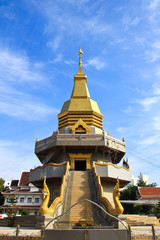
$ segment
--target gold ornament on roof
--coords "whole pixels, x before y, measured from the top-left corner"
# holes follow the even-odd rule
[[[78,53],[79,57],[79,64],[78,73],[76,74],[83,74],[82,66],[81,55],[83,55],[83,50],[82,52],[81,46]]]

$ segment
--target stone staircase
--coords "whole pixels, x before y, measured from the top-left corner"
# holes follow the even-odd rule
[[[134,215],[122,215],[121,214],[120,219],[124,221],[129,225],[134,226],[149,226],[151,225],[160,226],[160,224],[159,220],[155,217],[151,217],[143,215],[136,215],[132,214]]]
[[[95,202],[97,202],[95,188],[92,177],[92,173],[90,169],[86,171],[70,171],[70,174],[68,188],[66,196],[66,200],[64,204],[64,208],[63,211],[64,211],[77,202],[83,199],[89,199]],[[100,210],[95,206],[88,202],[84,202],[80,203],[75,206],[69,211],[58,221],[54,224],[54,228],[72,228],[77,223],[80,221],[86,220],[92,222],[94,226],[107,226],[109,225],[106,219],[103,218]]]

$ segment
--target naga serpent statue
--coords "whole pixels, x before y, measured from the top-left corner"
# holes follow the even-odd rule
[[[113,207],[113,206],[109,200],[103,195],[103,186],[102,188],[100,177],[97,175],[95,171],[94,172],[96,176],[97,184],[97,185],[99,192],[99,198],[100,202],[104,204],[110,214],[115,215],[122,214],[124,210],[119,200],[120,195],[119,180],[117,176],[117,182],[114,189],[113,194],[113,199],[115,207]],[[43,202],[39,210],[41,215],[48,215],[53,216],[55,211],[58,204],[58,203],[62,202],[63,198],[63,191],[61,191],[62,194],[54,200],[50,207],[48,207],[49,200],[50,196],[50,192],[47,186],[46,181],[46,177],[44,177],[43,190]],[[65,179],[64,179],[61,190],[64,189],[63,187]]]
[[[105,197],[104,198],[103,186],[102,186],[100,177],[97,173],[96,170],[95,163],[93,163],[93,170],[95,178],[96,181],[99,194],[99,199],[101,203],[103,203],[107,210],[110,214],[115,215],[123,214],[124,209],[119,200],[120,195],[119,180],[117,176],[117,182],[114,188],[113,193],[113,201],[115,206],[113,206],[111,202]]]
[[[48,205],[50,197],[50,192],[47,186],[46,181],[46,175],[44,178],[43,188],[43,192],[42,190],[43,194],[43,202],[41,206],[40,207],[39,211],[41,215],[49,215],[53,216],[55,209],[53,205],[53,202],[49,208],[48,209]]]
[[[105,197],[101,197],[101,201],[106,207],[109,213],[113,215],[118,215],[123,213],[124,209],[119,200],[120,195],[119,180],[117,176],[117,182],[114,189],[113,194],[113,199],[115,207],[113,206],[109,200]]]
[[[66,169],[65,173],[62,178],[62,181],[60,189],[60,196],[54,199],[54,200],[50,206],[49,208],[48,206],[50,198],[50,192],[48,186],[47,188],[46,179],[46,175],[44,178],[43,189],[42,193],[43,191],[43,201],[40,207],[39,211],[41,215],[48,215],[53,216],[58,205],[58,204],[62,203],[64,195],[64,193],[65,185],[68,173],[69,167],[69,162],[65,162],[62,164],[66,164]],[[60,165],[62,165],[61,163]]]

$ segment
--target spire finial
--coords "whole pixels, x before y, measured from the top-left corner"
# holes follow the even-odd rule
[[[83,55],[83,50],[82,52],[81,46],[78,53],[79,57],[79,64],[78,73],[76,74],[83,74],[82,66],[81,55]]]

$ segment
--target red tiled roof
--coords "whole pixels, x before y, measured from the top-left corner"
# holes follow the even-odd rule
[[[36,191],[31,191],[27,189],[20,189],[13,192],[15,192],[15,193],[19,192],[23,192],[24,194],[24,192],[29,193],[42,193],[42,190]]]
[[[160,195],[160,187],[139,187],[138,190],[139,188],[139,192],[141,196],[145,195],[149,196],[147,195]]]
[[[2,194],[7,194],[5,193],[9,194],[8,193],[14,194],[15,192],[15,194],[18,193],[42,193],[42,190],[36,191],[30,191],[27,189],[20,189],[18,190],[5,192]]]
[[[19,186],[28,186],[29,182],[29,176],[30,172],[22,172],[21,178],[20,181]]]
[[[15,186],[19,186],[18,185],[19,180],[12,180],[11,185],[11,187]]]

